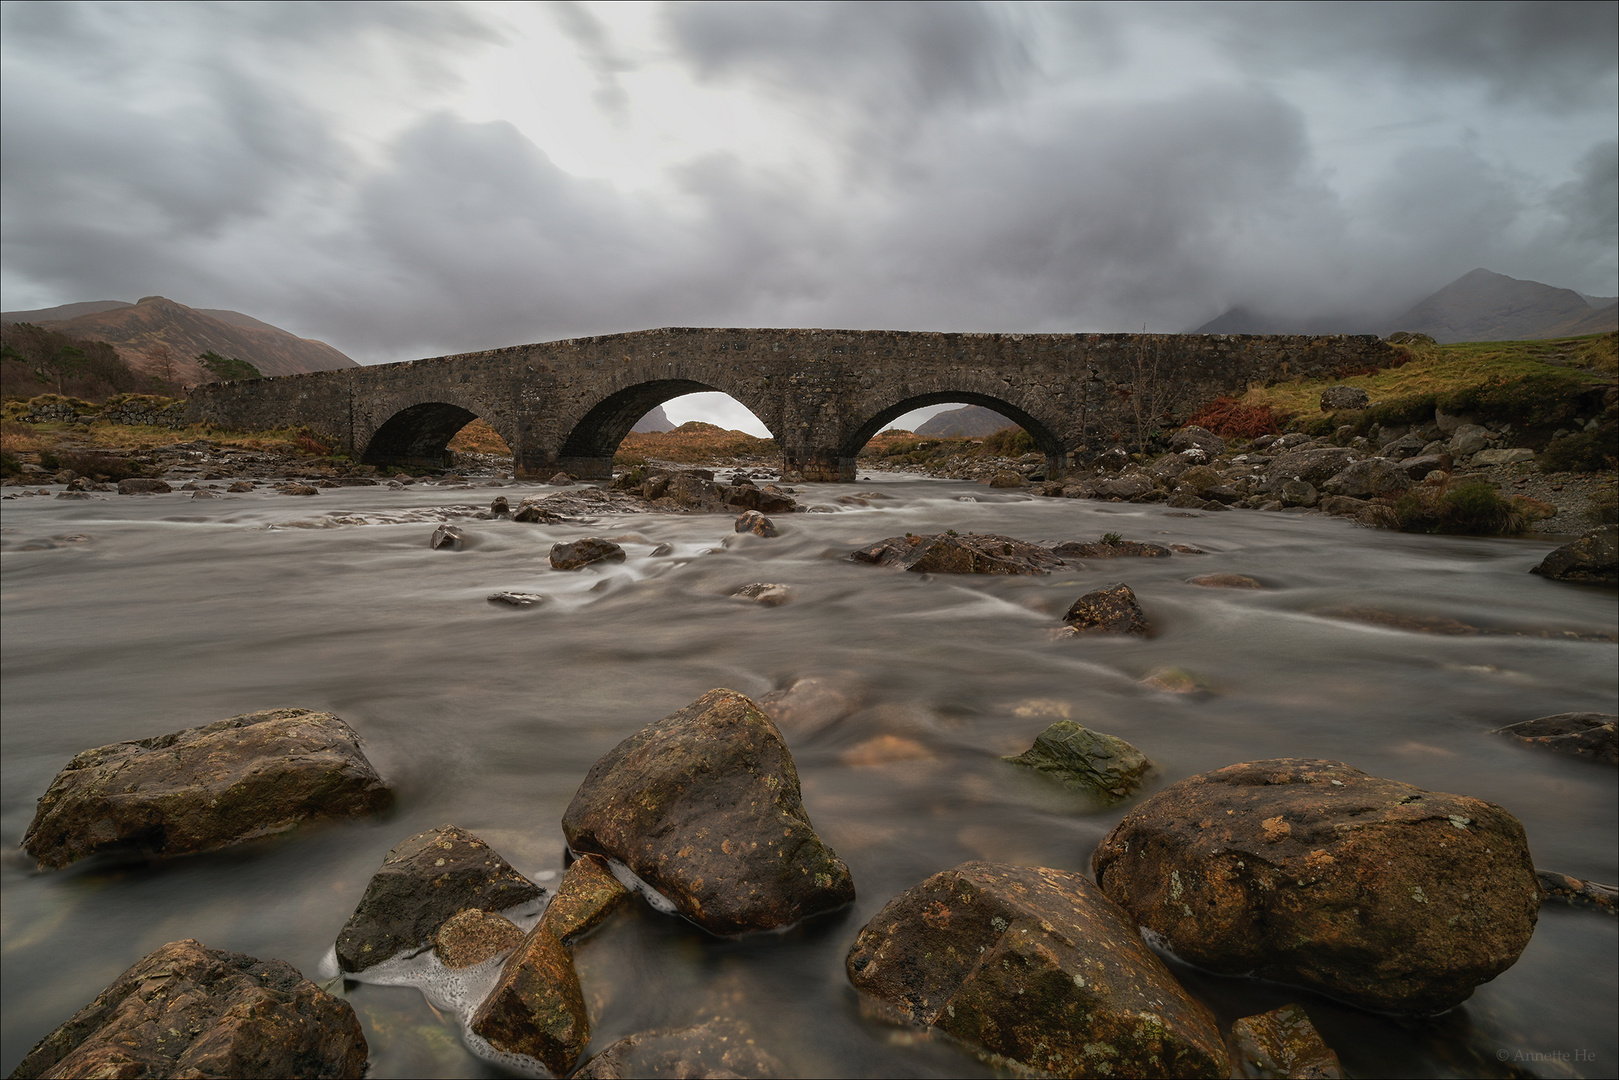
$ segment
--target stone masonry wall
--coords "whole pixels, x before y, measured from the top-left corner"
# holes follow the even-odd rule
[[[362,458],[375,446],[399,447],[412,424],[432,443],[466,413],[487,419],[512,448],[520,475],[549,475],[561,468],[582,476],[610,475],[612,450],[639,416],[664,400],[702,388],[726,392],[753,411],[781,444],[786,467],[815,479],[853,478],[853,458],[865,441],[897,416],[922,405],[958,400],[997,408],[1029,430],[1059,473],[1066,450],[1131,437],[1138,405],[1154,417],[1181,418],[1216,396],[1277,379],[1326,377],[1387,364],[1393,353],[1372,336],[1145,335],[1139,334],[957,334],[914,332],[674,328],[536,344],[394,364],[205,386],[192,392],[186,419],[238,427],[307,426]]]

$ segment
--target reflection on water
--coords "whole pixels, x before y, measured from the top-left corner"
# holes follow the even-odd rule
[[[851,867],[860,897],[852,909],[779,935],[724,942],[637,905],[578,948],[598,1046],[635,1031],[732,1015],[798,1075],[986,1075],[987,1070],[945,1043],[862,1019],[842,963],[856,930],[899,890],[968,858],[1086,869],[1092,848],[1130,804],[1101,812],[1000,761],[1062,716],[1126,738],[1156,762],[1147,790],[1237,761],[1286,755],[1340,759],[1376,775],[1496,801],[1523,819],[1538,866],[1601,881],[1619,880],[1615,771],[1521,747],[1487,732],[1506,723],[1561,711],[1615,709],[1615,594],[1529,576],[1550,541],[1404,537],[1321,518],[1245,513],[1172,516],[1160,508],[1035,499],[957,483],[884,477],[870,482],[895,497],[852,508],[833,502],[848,489],[809,485],[805,499],[840,511],[784,517],[776,540],[734,534],[729,516],[606,516],[588,527],[457,519],[471,539],[463,552],[429,550],[431,523],[483,494],[351,487],[300,500],[260,492],[194,503],[177,496],[7,502],[3,519],[3,837],[3,1069],[137,958],[174,938],[286,960],[312,975],[387,849],[410,834],[450,822],[478,833],[527,874],[562,869],[561,813],[591,763],[626,734],[722,685],[759,697],[809,677],[831,696],[781,715],[813,822]],[[48,780],[76,750],[281,705],[333,711],[352,723],[401,798],[386,821],[318,827],[244,849],[159,866],[110,862],[36,875],[14,849]],[[1616,1071],[1615,920],[1549,907],[1523,960],[1444,1019],[1398,1023],[1266,984],[1179,972],[1224,1021],[1300,999],[1354,1075],[1468,1076],[1526,1067],[1539,1075],[1605,1075]],[[1050,542],[1121,532],[1129,539],[1195,545],[1207,554],[1100,562],[1043,578],[925,578],[842,562],[847,551],[890,535],[950,528]],[[419,994],[405,987],[350,986],[379,1076],[491,1074]],[[1156,630],[1147,640],[1052,639],[1057,617],[1078,594],[1120,580],[1133,587]],[[587,535],[618,537],[630,559],[600,571],[554,572],[545,559],[551,543]],[[772,608],[729,596],[751,581],[788,584],[794,601]],[[1212,589],[1188,583],[1209,572],[1249,575],[1264,589]],[[496,590],[545,594],[547,603],[522,608],[486,602]],[[1342,618],[1343,609],[1388,613],[1389,619]]]

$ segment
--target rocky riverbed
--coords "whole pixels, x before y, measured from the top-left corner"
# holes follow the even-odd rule
[[[1160,503],[1041,497],[1035,488],[868,476],[855,488],[652,468],[609,487],[477,477],[429,482],[342,474],[166,480],[170,492],[66,491],[5,504],[5,830],[20,838],[71,759],[119,768],[122,742],[208,755],[219,718],[338,716],[389,795],[339,817],[216,837],[212,850],[175,858],[140,830],[48,874],[19,857],[0,865],[6,910],[6,1057],[12,1064],[101,993],[133,985],[147,1009],[156,968],[223,963],[335,1033],[358,1021],[373,1075],[470,1074],[511,1067],[606,1076],[686,1069],[754,1074],[989,1075],[1001,1070],[1229,1075],[1233,1062],[1331,1062],[1353,1075],[1517,1075],[1561,1045],[1592,1047],[1591,1076],[1613,1067],[1611,979],[1588,959],[1619,940],[1601,905],[1568,903],[1614,880],[1614,776],[1598,728],[1554,717],[1612,712],[1612,590],[1531,576],[1555,541],[1407,536],[1317,514],[1238,514]],[[1204,924],[1276,926],[1284,913],[1310,929],[1280,937],[1204,933]],[[330,1074],[350,1071],[354,1043],[332,1038]],[[99,1046],[79,1019],[52,1047]],[[1348,908],[1370,913],[1365,941],[1343,931]],[[454,524],[460,542],[433,545],[434,524]],[[493,591],[536,597],[534,604],[488,604]],[[968,963],[920,954],[948,942]],[[772,529],[738,528],[768,505]],[[1517,738],[1496,731],[1541,716]],[[1369,866],[1400,869],[1367,886]],[[1248,853],[1229,866],[1209,847]]]

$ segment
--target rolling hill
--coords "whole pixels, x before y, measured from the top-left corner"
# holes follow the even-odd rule
[[[0,313],[0,321],[27,322],[75,337],[110,343],[133,368],[151,374],[162,374],[162,346],[170,350],[173,378],[191,385],[216,380],[194,358],[207,351],[247,361],[266,376],[292,374],[357,366],[355,361],[323,342],[303,338],[239,312],[215,309],[194,309],[156,295],[131,304],[120,301],[95,301],[71,304],[55,308]]]

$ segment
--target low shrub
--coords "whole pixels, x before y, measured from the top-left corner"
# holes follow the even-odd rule
[[[1188,419],[1187,424],[1200,426],[1213,433],[1227,439],[1253,439],[1265,434],[1278,434],[1280,430],[1275,415],[1269,405],[1245,405],[1228,396],[1221,396],[1201,408]]]
[[[1539,467],[1543,472],[1596,471],[1615,468],[1619,460],[1619,425],[1611,421],[1591,431],[1583,431],[1552,440],[1539,457]]]
[[[1599,492],[1591,501],[1589,512],[1592,525],[1608,525],[1619,524],[1619,494],[1612,489]]]
[[[80,475],[107,481],[112,481],[145,476],[148,472],[143,466],[123,456],[89,451],[65,451],[52,455],[55,464],[48,467],[70,470]]]
[[[994,432],[984,438],[980,450],[980,455],[991,456],[1016,457],[1028,453],[1037,451],[1038,447],[1033,437],[1021,427],[1007,427]]]
[[[1407,532],[1473,535],[1509,535],[1523,532],[1526,523],[1522,514],[1489,483],[1475,481],[1456,484],[1445,483],[1417,485],[1396,497],[1374,500],[1368,519],[1375,525]]]

